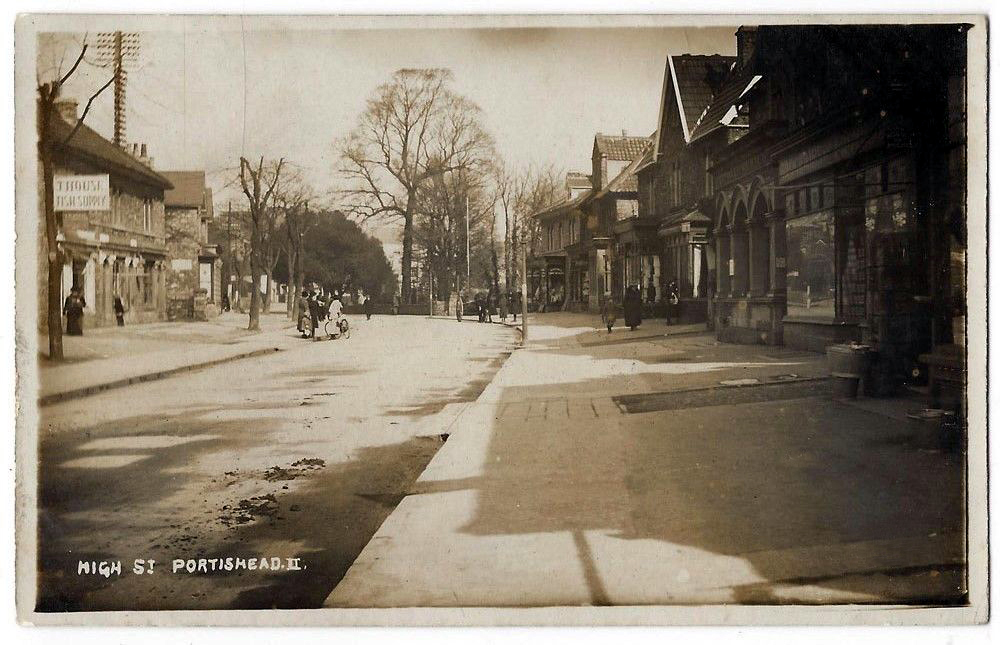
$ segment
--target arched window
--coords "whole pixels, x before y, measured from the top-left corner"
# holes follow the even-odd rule
[[[733,264],[731,291],[734,297],[741,297],[747,295],[749,291],[750,257],[749,248],[749,239],[747,225],[747,213],[745,205],[741,203],[735,209],[731,231],[731,252]]]
[[[756,296],[761,296],[767,294],[771,288],[770,277],[770,265],[771,259],[770,236],[765,220],[765,216],[769,209],[764,195],[760,192],[754,201],[749,222],[750,272],[750,294]]]

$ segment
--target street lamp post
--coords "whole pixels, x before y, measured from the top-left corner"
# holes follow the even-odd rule
[[[527,251],[526,236],[522,227],[521,238],[521,300],[521,306],[522,322],[521,327],[522,335],[521,339],[522,345],[526,345],[528,337],[527,315],[528,297],[528,291],[527,282],[528,278],[527,269]]]

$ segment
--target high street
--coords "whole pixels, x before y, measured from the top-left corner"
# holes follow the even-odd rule
[[[510,350],[516,333],[507,327],[419,317],[356,317],[351,338],[320,342],[298,339],[294,327],[278,332],[283,351],[41,408],[39,518],[41,528],[39,605],[40,609],[251,608],[319,606],[367,541],[441,445],[457,408],[476,398]],[[231,557],[300,557],[303,571],[236,571],[221,575],[172,573],[172,560]],[[121,561],[122,576],[78,575],[78,562]],[[135,559],[155,559],[154,574],[134,575],[131,570]],[[125,342],[120,334],[105,344],[108,352]]]

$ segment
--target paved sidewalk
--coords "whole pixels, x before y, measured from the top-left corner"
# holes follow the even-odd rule
[[[293,324],[286,319],[284,312],[261,315],[261,332],[250,332],[245,329],[248,315],[228,312],[211,321],[195,322],[158,323],[86,330],[83,337],[64,337],[65,363],[53,363],[43,356],[39,358],[39,403],[44,405],[138,382],[159,378],[187,370],[269,353],[300,343]],[[47,340],[43,336],[39,341],[40,348],[47,348]]]
[[[964,594],[963,459],[958,455],[927,449],[918,438],[923,426],[900,417],[898,410],[921,402],[862,405],[839,404],[825,395],[823,356],[758,346],[717,345],[708,333],[639,339],[592,344],[585,320],[554,314],[529,317],[529,346],[515,352],[480,397],[449,427],[450,437],[395,511],[388,517],[326,602],[326,606],[349,607],[847,603],[930,604],[960,602]],[[629,413],[629,402],[649,400],[656,411]]]

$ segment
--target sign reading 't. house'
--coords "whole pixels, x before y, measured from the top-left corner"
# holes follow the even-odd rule
[[[59,211],[97,211],[110,209],[110,191],[108,174],[96,175],[59,175],[54,177],[54,210]]]

